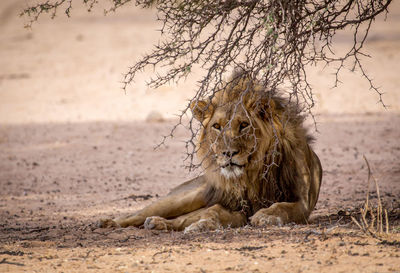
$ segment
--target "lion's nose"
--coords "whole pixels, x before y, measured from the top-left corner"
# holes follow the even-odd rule
[[[235,155],[239,153],[239,151],[226,151],[222,152],[223,155],[230,158],[234,157]]]

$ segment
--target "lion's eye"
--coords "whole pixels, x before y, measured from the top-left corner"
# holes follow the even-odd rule
[[[214,128],[218,130],[222,129],[221,128],[221,126],[217,123],[215,123],[211,126]]]
[[[239,131],[240,129],[240,131],[248,127],[249,125],[249,123],[245,122],[241,122],[240,127]]]

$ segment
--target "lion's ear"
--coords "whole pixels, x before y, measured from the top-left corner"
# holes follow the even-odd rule
[[[192,111],[194,117],[201,122],[203,121],[205,117],[211,113],[213,109],[213,106],[205,101],[201,100],[195,100],[190,103],[190,107]]]

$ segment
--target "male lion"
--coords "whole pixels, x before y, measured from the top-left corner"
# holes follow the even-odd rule
[[[216,229],[220,227],[243,227],[249,220],[253,226],[280,225],[291,222],[302,223],[306,222],[318,199],[322,176],[322,169],[319,159],[310,146],[311,139],[303,125],[303,119],[297,106],[270,92],[266,91],[256,82],[244,76],[236,75],[227,86],[208,101],[192,102],[191,107],[194,117],[202,123],[202,129],[200,130],[197,154],[202,163],[204,174],[173,189],[169,195],[135,213],[131,216],[101,221],[101,227],[114,227],[143,226],[148,229],[176,230],[195,231]]]

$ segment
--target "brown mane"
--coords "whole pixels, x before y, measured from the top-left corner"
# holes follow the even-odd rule
[[[224,90],[218,92],[211,102],[210,108],[214,110],[219,106],[230,103],[245,107],[254,124],[261,132],[262,137],[259,141],[255,154],[251,155],[257,166],[250,170],[246,169],[246,176],[233,184],[214,171],[209,154],[209,144],[205,132],[209,119],[205,118],[203,123],[204,128],[200,133],[198,154],[204,157],[205,174],[210,181],[214,181],[208,188],[205,195],[208,207],[218,203],[234,211],[243,210],[249,216],[261,208],[265,208],[277,202],[296,202],[298,198],[299,186],[296,182],[302,169],[300,161],[311,156],[303,154],[310,153],[308,145],[312,140],[303,125],[304,118],[298,106],[279,96],[270,91],[263,90],[261,86],[246,78],[240,78],[231,82]],[[211,117],[214,112],[209,112]]]

